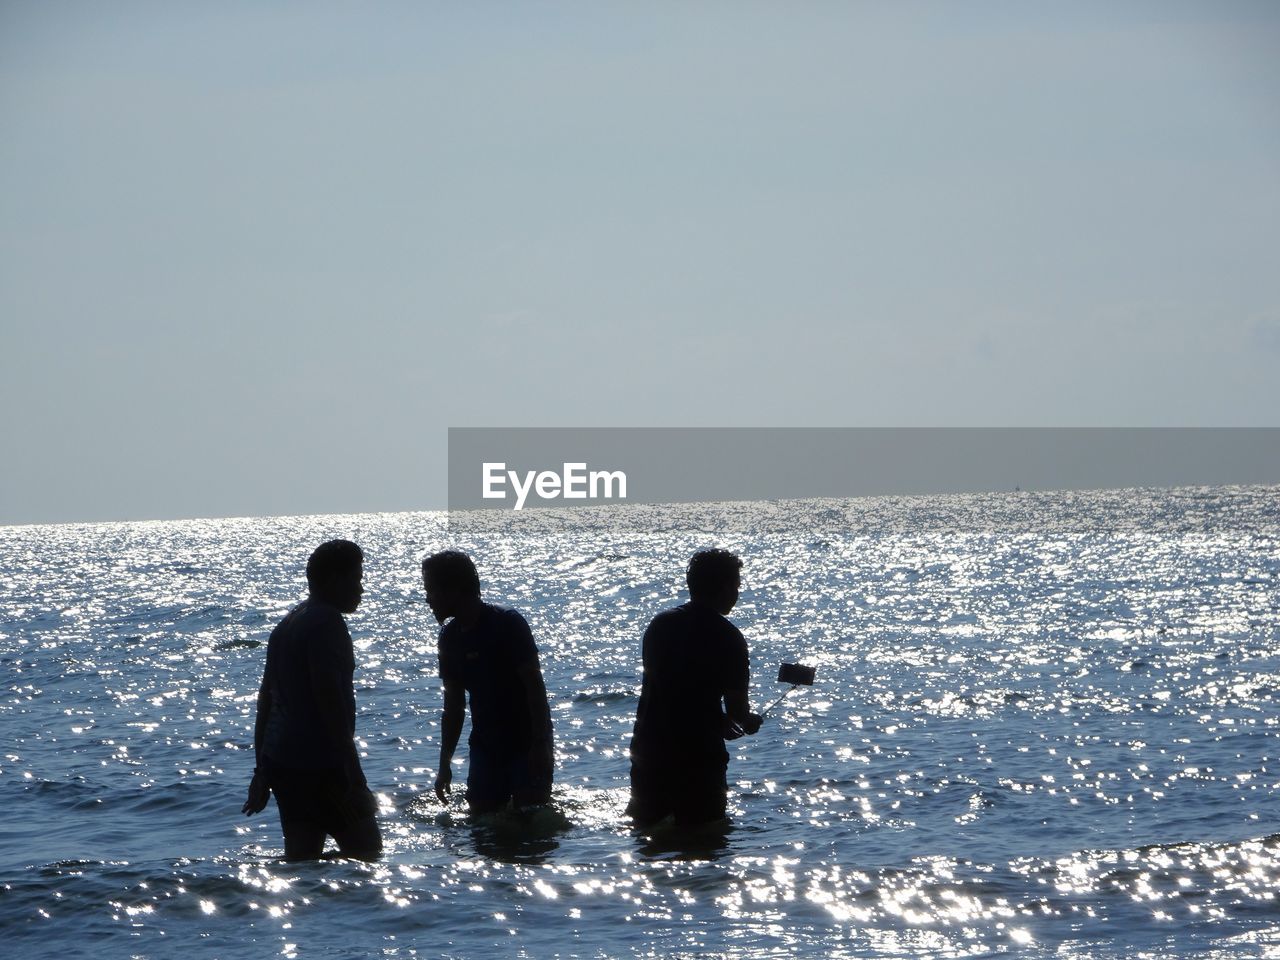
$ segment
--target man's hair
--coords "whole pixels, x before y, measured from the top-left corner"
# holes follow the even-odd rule
[[[742,561],[734,554],[724,549],[709,549],[696,552],[688,563],[686,579],[691,599],[695,599],[710,595],[732,580],[742,567]]]
[[[460,551],[450,549],[431,554],[422,561],[422,570],[424,577],[428,577],[435,583],[447,589],[456,589],[468,596],[480,597],[480,582],[475,566],[468,555]]]
[[[314,585],[323,581],[332,575],[347,572],[361,565],[363,561],[363,552],[357,544],[348,540],[335,539],[323,543],[313,551],[309,558],[306,568],[306,574],[309,585]]]

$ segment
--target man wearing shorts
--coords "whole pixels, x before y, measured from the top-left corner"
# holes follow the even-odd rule
[[[255,734],[256,766],[243,812],[251,815],[265,808],[269,792],[275,794],[285,841],[285,858],[291,860],[316,859],[322,856],[326,835],[334,837],[343,856],[370,861],[380,857],[383,844],[375,817],[376,803],[362,771],[355,741],[354,650],[343,614],[354,613],[362,597],[362,552],[354,542],[332,539],[314,550],[307,564],[308,598],[288,613],[270,635],[262,684],[258,695]]]
[[[631,747],[631,799],[627,810],[638,826],[648,826],[670,815],[678,825],[689,826],[724,819],[726,812],[728,754],[723,741],[757,733],[762,717],[750,711],[748,701],[749,667],[747,646],[741,632],[726,619],[739,597],[741,560],[723,549],[697,552],[689,562],[686,575],[690,602],[658,614],[648,626],[642,642],[643,682]]]
[[[520,613],[482,602],[477,571],[468,555],[451,549],[428,556],[421,565],[427,601],[442,627],[438,642],[439,668],[444,690],[440,763],[434,789],[441,802],[445,802],[452,783],[451,763],[462,729],[468,698],[471,712],[467,801],[471,813],[491,813],[511,805],[518,808],[546,803],[550,797],[553,768],[553,751],[550,713],[536,646],[527,623]]]

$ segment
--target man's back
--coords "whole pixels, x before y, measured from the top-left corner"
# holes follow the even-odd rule
[[[701,604],[687,603],[656,615],[645,632],[642,646],[644,674],[631,751],[633,758],[646,762],[728,761],[723,742],[722,697],[730,690],[746,690],[749,680],[747,647],[741,632],[721,615]]]
[[[519,675],[520,668],[537,664],[538,651],[527,622],[518,611],[483,603],[477,622],[468,630],[455,619],[444,625],[439,638],[440,672],[446,683],[458,685],[467,691],[471,713],[472,729],[469,743],[499,754],[517,754],[528,750],[533,738],[525,686]]]
[[[342,766],[342,757],[336,756],[324,733],[328,726],[315,692],[316,680],[323,679],[341,690],[344,696],[343,713],[347,728],[355,732],[355,705],[352,681],[354,670],[354,652],[345,620],[336,608],[326,603],[307,600],[292,610],[276,627],[269,638],[265,676],[272,697],[263,746],[264,753],[276,764],[296,769],[334,769]]]

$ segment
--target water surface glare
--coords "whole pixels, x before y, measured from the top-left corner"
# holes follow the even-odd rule
[[[466,527],[433,513],[0,528],[0,730],[0,913],[7,957],[57,957],[88,943],[100,957],[427,956],[981,956],[1005,951],[1058,956],[1280,956],[1280,712],[1280,489],[1253,487],[730,504],[491,517]],[[302,595],[304,558],[316,543],[340,535],[366,548],[366,594],[351,622],[364,767],[381,802],[388,855],[382,863],[283,864],[274,803],[252,820],[238,814],[252,765],[252,713],[270,626]],[[758,736],[731,744],[732,826],[694,836],[639,835],[626,824],[627,748],[639,687],[639,638],[650,616],[681,599],[684,560],[708,544],[733,548],[745,559],[743,596],[732,616],[751,644],[754,704],[773,699],[778,661],[801,659],[818,667],[818,684],[784,700]],[[456,544],[476,555],[487,597],[523,611],[541,648],[557,741],[555,808],[531,815],[472,819],[430,795],[440,741],[434,624],[422,599],[417,565],[425,552]],[[454,782],[464,784],[466,747],[461,746]]]

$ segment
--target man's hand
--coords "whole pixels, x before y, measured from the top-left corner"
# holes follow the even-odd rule
[[[443,804],[447,804],[453,776],[449,764],[440,768],[435,781],[434,791],[439,801]]]
[[[763,721],[762,716],[754,713],[747,713],[742,719],[736,720],[727,714],[722,715],[722,735],[725,740],[734,740],[746,735],[754,735],[759,729]]]
[[[247,799],[241,810],[246,815],[252,815],[260,812],[266,807],[270,793],[269,788],[264,777],[259,773],[255,771],[249,787]]]

